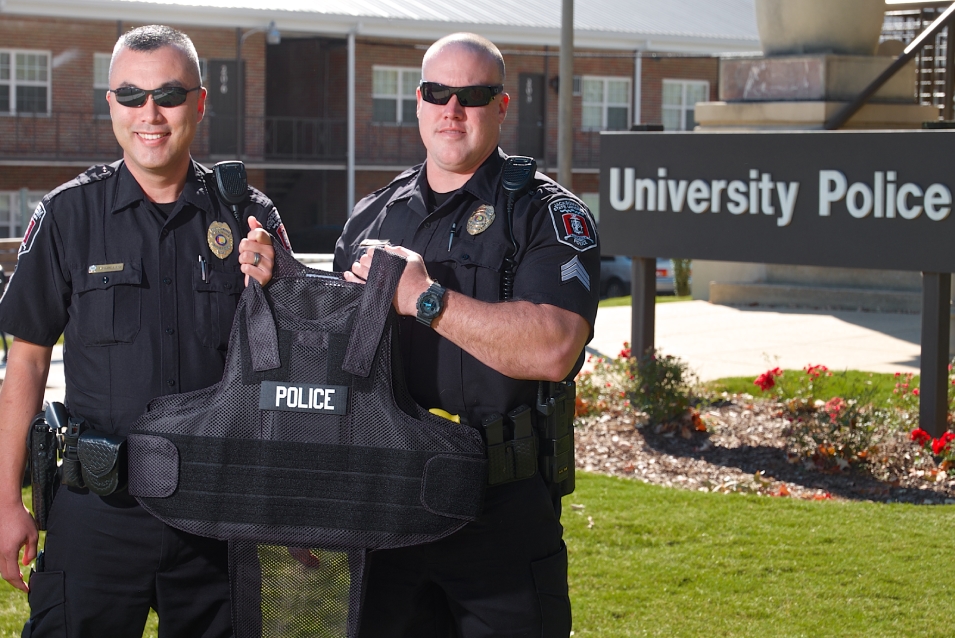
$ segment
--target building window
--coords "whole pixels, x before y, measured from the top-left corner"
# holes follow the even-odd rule
[[[581,81],[582,87],[582,124],[584,130],[629,130],[630,118],[630,80],[620,78],[583,76]]]
[[[0,113],[36,113],[49,114],[50,87],[49,52],[6,50],[0,49]]]
[[[109,116],[109,107],[106,97],[106,93],[109,88],[109,67],[111,58],[111,54],[107,53],[94,53],[93,112],[95,116]]]
[[[417,122],[416,107],[416,91],[421,75],[419,68],[402,68],[373,66],[373,121],[383,123],[394,123],[413,124]]]
[[[22,222],[25,216],[28,220],[45,194],[39,191],[0,191],[0,238],[14,238],[22,236],[23,229]],[[26,209],[21,208],[20,196],[25,192],[26,196]]]
[[[695,106],[697,102],[707,101],[709,96],[709,81],[663,80],[662,119],[665,130],[692,130],[696,127],[695,112]]]

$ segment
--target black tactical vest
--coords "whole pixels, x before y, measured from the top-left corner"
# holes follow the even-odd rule
[[[264,289],[252,280],[241,297],[232,327],[224,377],[218,385],[195,392],[156,398],[133,426],[128,439],[129,491],[145,509],[168,524],[187,532],[229,541],[233,617],[236,637],[307,635],[351,636],[356,632],[365,552],[431,542],[453,533],[479,516],[487,475],[484,445],[477,430],[433,415],[415,403],[405,387],[396,334],[398,324],[391,304],[405,261],[378,249],[366,285],[347,283],[340,274],[308,269],[277,247],[273,281]]]

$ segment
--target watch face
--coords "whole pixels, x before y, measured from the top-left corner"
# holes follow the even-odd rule
[[[430,316],[436,315],[440,308],[439,298],[433,291],[422,298],[420,304],[420,310],[423,315]]]

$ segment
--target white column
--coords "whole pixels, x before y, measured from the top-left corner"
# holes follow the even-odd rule
[[[574,0],[562,0],[561,37],[559,72],[558,119],[558,182],[568,190],[572,190],[573,132],[573,77],[574,29],[573,18]]]

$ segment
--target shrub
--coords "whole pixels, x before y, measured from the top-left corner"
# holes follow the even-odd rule
[[[638,359],[633,356],[628,344],[624,342],[624,347],[615,359],[597,357],[587,360],[594,365],[592,371],[582,372],[577,379],[577,416],[584,416],[612,410],[635,410],[645,413],[651,423],[666,423],[683,417],[690,405],[693,378],[686,363],[677,357],[663,354],[657,351],[648,352]]]

